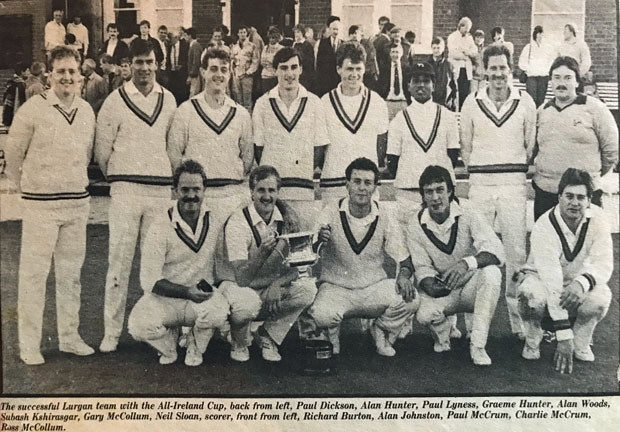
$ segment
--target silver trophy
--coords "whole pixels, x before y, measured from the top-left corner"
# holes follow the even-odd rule
[[[279,237],[287,242],[289,249],[288,256],[285,258],[284,263],[290,266],[298,269],[299,274],[299,278],[306,278],[311,277],[308,270],[317,263],[319,258],[319,253],[322,243],[320,243],[316,253],[313,249],[314,238],[316,233],[309,231],[280,235]]]

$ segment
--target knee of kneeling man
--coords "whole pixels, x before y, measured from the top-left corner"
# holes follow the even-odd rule
[[[291,285],[289,289],[294,290],[291,294],[301,306],[305,307],[309,306],[313,303],[317,293],[317,288],[315,283],[311,279],[307,281],[294,281]]]
[[[607,286],[604,286],[591,292],[586,298],[579,309],[579,313],[587,317],[599,318],[603,318],[606,314],[609,308],[611,301],[611,292]]]
[[[519,306],[522,312],[532,314],[536,317],[539,316],[541,319],[545,311],[546,303],[546,292],[542,286],[542,283],[538,277],[532,276],[527,276],[518,287],[518,296]]]
[[[501,284],[502,279],[502,275],[500,270],[498,266],[494,265],[490,265],[480,269],[482,278],[490,285],[495,286],[499,289]]]
[[[198,307],[196,322],[195,324],[199,327],[206,328],[220,327],[225,323],[230,313],[230,306],[223,296],[215,292],[211,299],[208,300],[203,307]]]
[[[423,302],[419,307],[416,313],[416,318],[419,323],[424,326],[428,326],[436,321],[440,318],[441,314],[430,302]]]
[[[331,310],[325,305],[317,307],[317,304],[311,306],[308,310],[308,314],[312,319],[315,323],[318,328],[328,328],[337,325],[342,321],[342,317],[336,312]]]
[[[143,341],[161,336],[165,333],[165,329],[161,323],[154,322],[154,315],[140,310],[136,311],[134,308],[128,319],[128,333],[136,340]]]
[[[262,304],[259,295],[252,289],[248,288],[243,299],[230,306],[230,320],[232,323],[239,324],[254,320],[259,314]]]

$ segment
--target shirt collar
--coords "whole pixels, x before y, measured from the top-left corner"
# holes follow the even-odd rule
[[[195,232],[192,231],[188,224],[183,219],[179,212],[178,207],[178,201],[172,208],[172,213],[171,220],[172,224],[176,226],[176,223],[184,231],[189,234],[193,236],[195,233],[199,233],[201,230],[204,217],[205,213],[211,211],[206,204],[206,200],[203,200],[200,210],[198,221]]]
[[[573,233],[564,221],[561,216],[559,204],[553,209],[554,214],[563,233],[565,237],[572,238],[577,237],[580,233],[582,228],[585,221],[592,217],[592,211],[588,208],[585,212],[584,216],[577,227],[576,231]]]
[[[436,104],[432,101],[432,97],[427,100],[426,102],[422,103],[417,102],[412,96],[412,98],[410,106],[414,109],[425,109],[431,107]]]
[[[441,224],[439,224],[432,219],[428,210],[428,208],[424,208],[420,221],[421,224],[425,224],[428,228],[434,231],[444,231],[452,227],[455,222],[456,217],[463,215],[463,211],[459,204],[454,200],[450,204],[450,214],[448,218]]]
[[[224,102],[221,108],[226,107],[235,107],[237,106],[236,102],[227,95],[225,95],[224,100]],[[207,90],[204,90],[204,91],[195,96],[194,95],[193,99],[198,99],[200,103],[207,107],[210,109],[212,108],[206,103],[204,92]]]
[[[279,95],[278,86],[277,84],[273,89],[269,91],[269,98],[271,99],[275,99],[279,101],[283,101],[282,100]],[[295,100],[299,99],[303,97],[308,97],[308,92],[303,85],[300,84],[298,94],[296,99]]]
[[[581,105],[586,104],[586,102],[587,96],[582,94],[578,94],[574,101],[571,103],[567,105],[562,108],[559,108],[556,103],[556,99],[555,97],[546,102],[543,109],[548,109],[546,108],[552,107],[556,108],[558,110],[562,110],[572,105]]]
[[[363,218],[358,218],[351,215],[349,208],[349,197],[343,199],[340,205],[339,210],[345,212],[349,219],[356,220],[368,219],[371,221],[375,219],[375,218],[379,216],[379,210],[377,202],[373,198],[371,201],[371,210],[369,214]]]
[[[476,99],[483,100],[489,103],[494,104],[494,102],[489,98],[488,93],[488,88],[486,86],[476,93]],[[509,85],[508,88],[509,94],[508,98],[506,102],[513,100],[520,100],[521,96],[519,90],[514,88]]]
[[[46,100],[48,105],[52,106],[57,105],[62,105],[60,100],[52,88],[49,88],[45,93]],[[76,104],[77,99],[80,99],[79,94],[76,94],[74,98],[70,108],[74,107]]]
[[[124,84],[124,88],[126,92],[130,95],[142,94],[137,88],[131,79]],[[152,91],[148,94],[155,93],[163,93],[163,90],[161,86],[156,82],[155,81]]]
[[[256,226],[262,222],[268,225],[278,221],[283,221],[283,217],[277,206],[274,206],[271,219],[269,222],[269,224],[265,223],[261,216],[258,213],[254,205],[250,204],[248,207],[250,217],[253,226]]]
[[[362,83],[361,89],[359,94],[354,96],[345,96],[342,91],[342,83],[339,83],[336,88],[337,93],[340,98],[347,97],[358,97],[362,96],[362,97],[366,96],[367,92],[367,87],[365,87]]]

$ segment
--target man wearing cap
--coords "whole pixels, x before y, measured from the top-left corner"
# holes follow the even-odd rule
[[[505,45],[491,45],[483,51],[483,62],[489,84],[468,97],[462,107],[460,126],[462,155],[470,175],[469,199],[485,213],[491,226],[496,224],[502,238],[506,252],[506,298],[512,332],[520,338],[524,336],[518,308],[515,284],[512,280],[514,274],[524,264],[526,256],[526,201],[527,197],[526,174],[536,138],[536,105],[527,92],[517,90],[508,85],[511,79],[511,53]]]
[[[436,103],[431,99],[435,83],[435,74],[431,65],[426,62],[413,64],[409,87],[413,100],[407,108],[398,113],[389,126],[387,155],[389,172],[395,180],[398,220],[404,228],[421,203],[421,198],[418,187],[418,181],[421,174],[428,165],[439,165],[447,169],[454,178],[452,165],[448,153],[448,148],[459,148],[458,128],[454,114],[444,106]]]

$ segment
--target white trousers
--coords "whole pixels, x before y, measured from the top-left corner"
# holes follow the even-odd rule
[[[49,208],[43,203],[31,202],[26,200],[22,201],[22,232],[18,287],[18,335],[20,351],[23,357],[31,353],[39,353],[42,335],[43,314],[45,304],[46,284],[53,256],[54,260],[56,291],[57,329],[60,344],[69,343],[74,339],[79,337],[78,333],[81,287],[80,278],[86,250],[86,229],[89,212],[89,198],[62,208]]]
[[[548,314],[547,307],[547,292],[538,276],[534,274],[528,274],[518,287],[520,310],[523,318],[526,331],[526,344],[532,348],[538,348],[543,337],[543,331],[541,324],[543,317]],[[587,349],[591,342],[593,333],[596,326],[605,316],[611,302],[612,295],[608,286],[596,284],[592,290],[586,293],[584,300],[577,310],[573,328],[575,349],[580,350]]]
[[[220,284],[219,289],[230,305],[230,318],[231,336],[234,344],[239,347],[248,347],[251,343],[251,324],[253,320],[264,320],[263,328],[276,343],[280,345],[300,315],[313,301],[317,291],[314,278],[302,278],[294,281],[286,287],[281,301],[279,313],[272,315],[267,312],[263,304],[267,290],[263,289],[257,290],[247,287],[239,287],[235,282],[225,281]]]
[[[481,269],[474,270],[469,273],[470,279],[462,288],[453,291],[445,297],[433,298],[420,290],[421,303],[416,316],[417,320],[423,325],[428,326],[435,341],[441,343],[449,344],[450,331],[453,324],[445,317],[461,312],[473,312],[473,320],[471,338],[472,345],[481,349],[486,346],[490,324],[493,317],[501,289],[501,272],[497,266],[488,266]]]
[[[412,302],[405,302],[397,292],[395,279],[386,279],[362,289],[350,289],[325,282],[320,285],[315,301],[302,317],[303,335],[318,329],[327,329],[330,335],[330,340],[338,334],[342,320],[349,318],[375,318],[374,325],[387,332],[389,340],[392,344],[396,339],[406,321],[414,315],[421,303],[418,295]]]
[[[524,265],[526,258],[526,235],[527,231],[526,220],[527,193],[526,185],[494,186],[483,186],[474,184],[470,187],[469,198],[483,214],[501,236],[506,256],[506,274],[505,295],[512,332],[515,334],[524,332],[523,324],[519,312],[517,293],[517,285],[512,276]]]
[[[214,330],[226,328],[229,311],[229,305],[223,295],[216,291],[209,300],[199,303],[184,299],[170,298],[150,293],[146,293],[136,304],[129,316],[128,323],[128,330],[134,339],[148,343],[165,356],[175,357],[179,331],[181,326],[187,326],[192,328],[189,343],[195,343],[198,351],[201,355],[205,352]]]
[[[122,194],[112,195],[109,210],[109,241],[108,270],[106,280],[104,302],[104,333],[105,337],[118,340],[121,334],[124,322],[129,279],[138,236],[140,234],[142,243],[151,225],[171,204],[171,200],[167,198]]]

